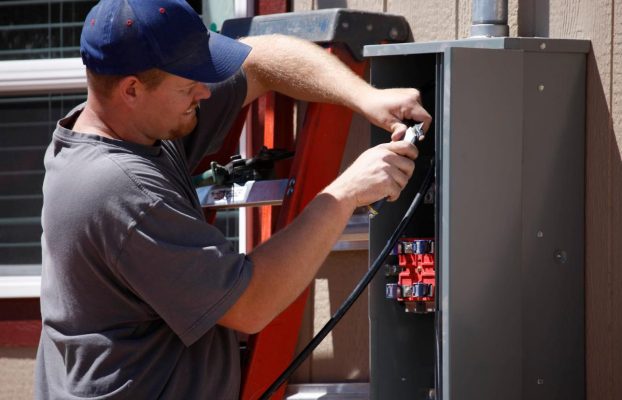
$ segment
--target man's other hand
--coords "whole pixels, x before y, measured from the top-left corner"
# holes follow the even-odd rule
[[[426,133],[431,123],[432,118],[428,112],[422,107],[420,93],[417,89],[407,88],[395,88],[393,89],[375,89],[365,97],[360,99],[361,103],[360,105],[361,113],[372,123],[392,133],[391,137],[393,141],[402,139],[407,128],[403,121],[408,120],[413,120],[419,122],[423,122],[423,129]]]
[[[378,145],[365,151],[354,161],[352,165],[323,191],[329,193],[340,199],[350,202],[351,207],[365,206],[386,197],[391,201],[396,200],[412,175],[415,167],[413,160],[418,156],[418,149],[413,145],[403,141],[395,141]]]

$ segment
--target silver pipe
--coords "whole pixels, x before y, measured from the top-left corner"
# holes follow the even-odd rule
[[[472,16],[471,37],[505,37],[509,36],[508,18],[508,0],[473,0],[472,7]]]

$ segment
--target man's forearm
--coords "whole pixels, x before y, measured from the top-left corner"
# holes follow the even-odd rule
[[[248,256],[254,264],[253,278],[244,294],[219,323],[244,332],[251,333],[260,329],[288,305],[293,302],[308,285],[342,232],[354,208],[330,193],[320,193],[291,224],[251,251]]]
[[[364,116],[372,123],[392,133],[394,140],[400,139],[406,129],[405,120],[415,120],[423,123],[426,132],[431,122],[431,117],[421,105],[420,94],[415,88],[396,88],[379,90],[372,87],[355,74],[336,57],[313,43],[297,38],[279,35],[246,37],[242,41],[254,47],[244,64],[248,85],[248,90],[245,105],[270,90],[279,92],[300,100],[337,104],[345,106]]]
[[[346,106],[356,111],[361,112],[360,105],[365,97],[373,95],[373,89],[364,81],[354,73],[336,57],[315,44],[307,41],[292,37],[280,35],[246,37],[242,41],[252,46],[253,50],[245,62],[244,67],[250,82],[251,86],[256,85],[261,91],[274,90],[300,100],[337,104]]]

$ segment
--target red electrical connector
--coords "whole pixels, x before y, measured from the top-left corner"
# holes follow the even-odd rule
[[[433,239],[417,238],[403,238],[398,243],[397,247],[398,265],[387,272],[388,276],[398,276],[398,283],[389,283],[386,287],[386,297],[395,299],[404,304],[407,312],[429,312],[434,310],[435,280],[435,270],[434,243]]]

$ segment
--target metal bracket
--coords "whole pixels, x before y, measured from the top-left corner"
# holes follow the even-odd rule
[[[203,186],[196,189],[201,206],[206,209],[213,210],[256,206],[273,205],[281,205],[288,186],[289,179],[274,180],[248,181],[242,184],[220,185]]]

